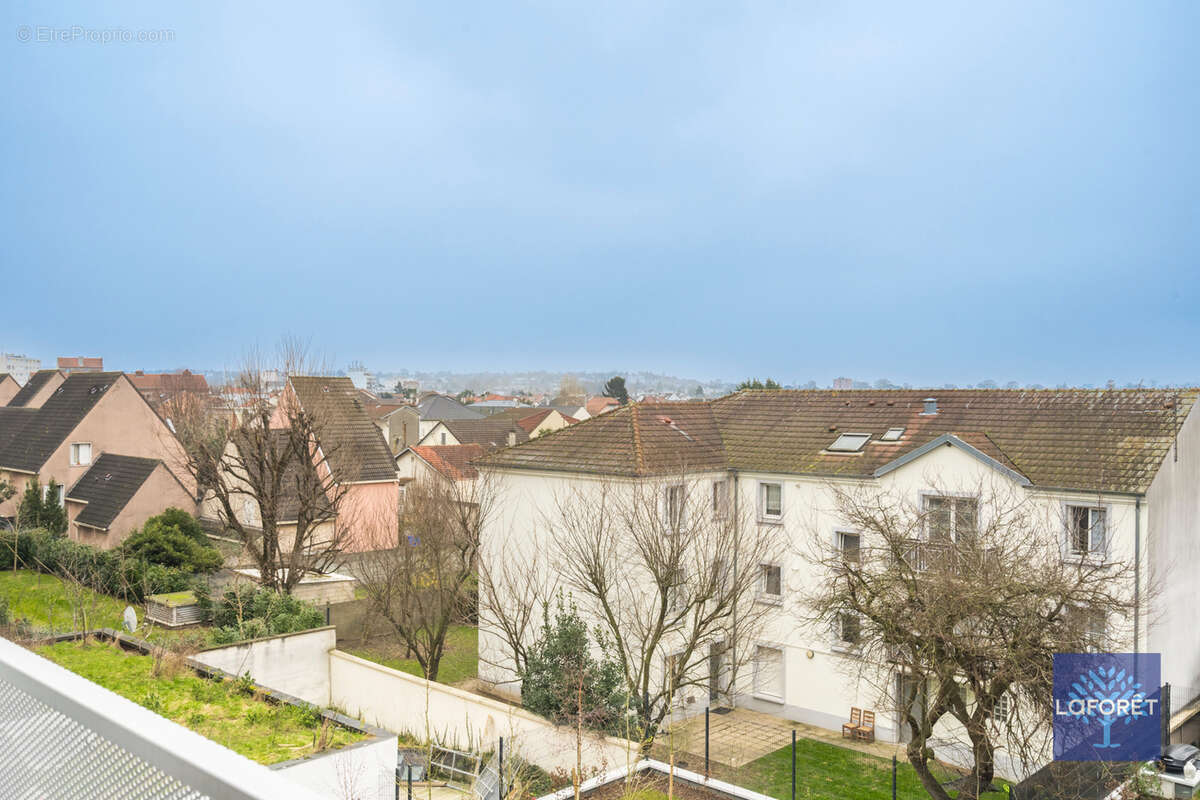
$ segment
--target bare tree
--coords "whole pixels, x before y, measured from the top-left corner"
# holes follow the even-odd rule
[[[417,660],[428,680],[436,681],[450,626],[466,619],[472,610],[481,529],[493,507],[493,481],[485,475],[472,480],[452,480],[432,475],[407,484],[401,508],[399,537],[393,546],[364,553],[359,565],[359,578],[372,610],[388,623]]]
[[[481,652],[481,660],[509,671],[515,676],[523,674],[527,668],[530,632],[536,629],[540,611],[549,600],[541,577],[545,566],[543,555],[538,549],[528,553],[521,558],[504,557],[505,551],[519,552],[511,541],[493,541],[491,545],[492,558],[480,558],[478,566],[480,629],[494,632],[501,641],[502,656],[510,661],[506,664],[493,660],[494,656]]]
[[[980,483],[968,492],[956,491],[918,501],[897,491],[832,483],[828,488],[839,523],[856,532],[849,542],[831,543],[826,530],[813,528],[805,553],[828,578],[813,580],[805,593],[807,622],[826,633],[832,625],[851,653],[845,668],[890,700],[910,734],[906,755],[931,798],[949,800],[950,795],[933,774],[931,742],[939,725],[961,728],[967,740],[961,757],[973,766],[957,784],[958,798],[975,800],[994,778],[997,752],[1003,750],[1013,765],[1035,765],[1045,759],[1052,705],[1053,653],[1106,649],[1123,637],[1133,615],[1133,563],[1113,558],[1064,558],[1064,531],[1069,530],[1057,504],[1031,495],[1022,488]],[[1092,519],[1082,536],[1105,536],[1105,521]]]
[[[775,560],[779,547],[774,532],[751,522],[728,503],[713,504],[708,483],[702,485],[682,472],[678,477],[623,483],[606,482],[560,496],[546,523],[554,551],[556,572],[572,590],[581,610],[593,617],[612,642],[638,724],[634,733],[647,753],[678,692],[693,686],[726,691],[752,655],[747,643],[761,627],[768,608],[753,601],[759,585],[759,565]],[[711,687],[711,659],[718,659],[721,686]]]
[[[359,474],[355,456],[327,434],[334,424],[332,399],[304,406],[288,390],[280,394],[273,385],[272,375],[309,375],[314,368],[305,355],[305,348],[292,340],[281,345],[274,369],[266,367],[262,358],[251,354],[231,384],[234,414],[216,414],[204,403],[182,403],[175,405],[173,424],[185,452],[182,468],[195,479],[205,505],[228,533],[241,542],[257,569],[264,586],[289,593],[307,572],[324,572],[336,564],[343,552],[351,522],[341,515],[348,486]]]

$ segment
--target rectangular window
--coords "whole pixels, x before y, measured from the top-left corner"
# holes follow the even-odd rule
[[[729,503],[729,486],[728,481],[724,480],[712,482],[712,513],[714,519],[722,519],[726,517],[728,513]]]
[[[782,649],[760,645],[755,648],[753,684],[754,694],[777,700],[782,700],[784,696],[784,654]]]
[[[849,611],[843,611],[838,614],[837,621],[837,636],[839,645],[848,648],[857,646],[861,638],[861,622],[859,617],[856,613]]]
[[[1103,554],[1106,544],[1106,510],[1102,508],[1079,506],[1067,506],[1068,541],[1069,551],[1074,556],[1085,556]]]
[[[774,520],[780,519],[782,515],[782,485],[777,483],[760,483],[760,515],[764,518]]]
[[[686,607],[688,600],[686,572],[683,567],[679,567],[673,574],[666,589],[668,611],[677,612],[681,611]]]
[[[952,541],[964,542],[972,540],[976,535],[978,523],[978,499],[969,497],[925,496],[925,510],[926,534],[929,541],[948,543]]]
[[[861,539],[859,534],[842,532],[837,533],[838,541],[838,548],[841,553],[843,561],[850,563],[859,563],[861,558],[860,549]]]
[[[680,485],[667,487],[664,491],[663,517],[665,523],[673,528],[678,526],[683,521],[684,487]]]
[[[71,465],[90,465],[92,458],[92,447],[90,443],[73,443],[70,448],[70,461]]]
[[[782,573],[780,565],[770,564],[760,564],[760,579],[759,592],[764,600],[782,600]]]
[[[991,717],[995,722],[1004,723],[1008,721],[1010,710],[1010,703],[1009,696],[1006,692],[998,697],[992,711]]]

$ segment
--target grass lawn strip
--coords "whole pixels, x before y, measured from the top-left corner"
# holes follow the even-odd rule
[[[35,652],[84,677],[261,764],[274,764],[314,753],[321,720],[317,713],[290,705],[269,703],[245,693],[233,681],[215,681],[200,677],[178,659],[169,657],[155,677],[153,657],[124,651],[114,643],[70,641],[39,647]],[[363,738],[362,734],[332,725],[330,747],[335,749]]]
[[[456,684],[464,680],[478,677],[478,659],[477,628],[469,625],[456,625],[449,628],[444,654],[439,666],[438,682],[451,685]],[[416,660],[403,658],[403,647],[392,644],[370,646],[347,650],[350,654],[396,670],[423,677],[424,673]]]
[[[891,800],[891,764],[889,760],[823,742],[800,738],[797,742],[796,769],[796,800]],[[781,800],[791,800],[791,744],[736,770],[715,776]],[[928,800],[929,795],[922,786],[913,768],[901,757],[897,772],[897,800]],[[944,782],[956,776],[935,765],[935,773]],[[1004,793],[985,793],[982,798],[1005,798]],[[994,782],[999,786],[1003,782],[998,779]]]

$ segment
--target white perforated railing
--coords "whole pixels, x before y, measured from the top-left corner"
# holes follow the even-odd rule
[[[318,795],[225,748],[0,637],[0,784],[5,798],[92,798],[198,800],[202,798],[244,800],[290,799],[316,800]]]

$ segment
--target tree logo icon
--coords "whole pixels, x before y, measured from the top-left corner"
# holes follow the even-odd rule
[[[1160,658],[1158,654],[1054,654],[1054,751],[1056,760],[1085,761],[1097,760],[1112,761],[1140,760],[1157,757],[1160,737]]]

